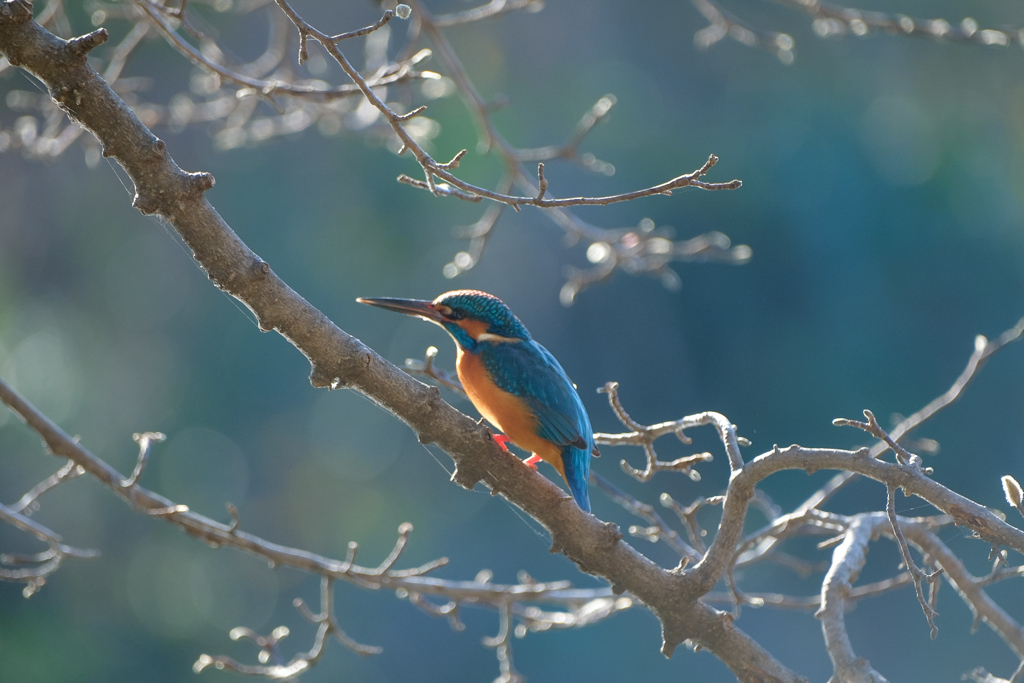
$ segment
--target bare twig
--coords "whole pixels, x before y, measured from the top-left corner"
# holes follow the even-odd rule
[[[543,8],[544,0],[492,0],[486,4],[470,9],[444,15],[439,15],[434,18],[434,25],[441,27],[447,27],[470,23],[496,17],[506,13],[523,9],[529,12],[538,11]]]
[[[742,44],[773,52],[782,63],[791,64],[794,60],[793,48],[794,42],[791,36],[785,33],[763,30],[725,10],[712,0],[690,0],[696,9],[709,21],[710,25],[694,34],[694,42],[699,49],[707,49],[724,38],[728,37]]]
[[[697,514],[706,505],[721,505],[724,500],[723,496],[700,497],[688,506],[683,506],[666,493],[662,493],[660,500],[661,504],[676,513],[686,529],[691,542],[703,556],[708,551],[704,539],[706,532],[700,525],[697,519]]]
[[[338,34],[330,37],[331,41],[336,43],[350,38],[361,37],[378,30],[392,20],[396,15],[395,10],[387,9],[379,20],[374,24],[358,30]],[[408,6],[405,6],[403,13],[406,19],[408,16]]]
[[[808,13],[814,17],[813,29],[821,37],[839,37],[851,32],[854,36],[863,36],[874,30],[890,34],[969,43],[986,46],[1004,47],[1020,40],[1018,29],[997,30],[993,29],[981,29],[973,18],[965,18],[958,24],[953,24],[944,19],[923,19],[910,17],[906,15],[862,10],[820,0],[779,0],[783,4]]]
[[[434,362],[438,353],[437,347],[431,346],[426,349],[424,360],[406,359],[405,364],[407,371],[413,374],[429,378],[448,389],[464,397],[467,396],[458,378],[450,372],[436,367]]]
[[[353,84],[327,88],[319,81],[307,84],[295,83],[280,79],[268,80],[257,78],[229,68],[215,61],[181,37],[165,14],[166,9],[147,0],[135,0],[135,4],[141,9],[152,23],[175,49],[192,62],[217,74],[226,80],[271,98],[278,95],[312,98],[316,101],[328,101],[362,94],[360,88]],[[368,83],[368,88],[431,77],[416,71],[413,67],[430,53],[426,55],[417,54],[414,58],[392,66],[385,72],[374,76]],[[324,41],[335,42],[351,35],[342,34],[338,36],[324,36]],[[394,16],[389,9],[384,16]]]
[[[581,196],[557,199],[544,197],[538,189],[535,195],[528,196],[504,194],[465,182],[453,175],[432,159],[425,159],[422,163],[428,180],[422,181],[404,175],[399,177],[400,182],[431,191],[438,196],[449,196],[472,201],[487,199],[506,204],[516,209],[525,206],[533,206],[541,208],[562,208],[580,206],[603,206],[657,195],[671,196],[673,191],[688,187],[695,187],[706,190],[736,190],[743,184],[739,180],[717,183],[700,180],[719,159],[712,154],[704,165],[696,170],[676,177],[662,183],[642,189],[606,196]],[[433,181],[434,177],[442,179],[456,189],[442,188]],[[399,116],[393,112],[391,117],[396,124],[401,122]]]
[[[499,219],[507,207],[503,204],[497,203],[491,203],[486,208],[480,218],[470,226],[456,229],[456,236],[468,240],[469,244],[464,251],[457,252],[452,260],[442,268],[443,275],[450,279],[473,268],[479,261],[485,250],[489,238]],[[499,192],[506,193],[512,188],[512,179],[506,176],[497,182],[496,188]]]
[[[499,611],[499,633],[493,637],[485,637],[483,641],[484,645],[496,650],[501,674],[495,683],[519,683],[525,679],[515,670],[512,656],[512,652],[509,639],[512,634],[512,621],[510,608],[506,603]]]
[[[48,550],[38,554],[26,556],[22,555],[0,554],[0,581],[7,581],[24,583],[23,596],[28,598],[38,591],[52,574],[58,570],[65,557],[93,558],[99,555],[98,551],[78,548],[64,544],[57,534],[36,521],[0,503],[0,521],[10,525],[35,537],[49,546]],[[17,565],[32,565],[17,568]]]
[[[28,516],[38,507],[38,498],[44,493],[64,482],[84,474],[84,470],[73,462],[69,461],[59,470],[24,494],[20,500],[9,509],[16,513],[22,513]]]
[[[812,29],[821,38],[836,38],[851,34],[860,38],[875,30],[891,35],[927,38],[935,40],[968,43],[985,46],[1004,47],[1021,42],[1021,34],[1018,28],[981,29],[976,20],[968,17],[956,24],[941,18],[931,19],[914,18],[903,14],[869,11],[820,0],[779,0],[780,4],[808,13],[813,17]],[[793,63],[794,41],[789,34],[765,30],[723,9],[716,0],[690,0],[711,25],[694,34],[695,43],[700,48],[707,48],[727,37],[748,46],[760,48],[772,52],[785,64]]]
[[[652,542],[663,540],[681,557],[683,568],[687,563],[697,561],[702,557],[702,553],[684,541],[675,530],[670,527],[651,505],[642,502],[614,485],[600,474],[591,471],[591,481],[607,494],[612,501],[620,505],[628,511],[648,521],[653,526],[645,528],[630,527],[629,531],[631,535],[644,537]],[[663,505],[668,494],[662,494]]]
[[[318,662],[325,651],[324,644],[332,636],[346,647],[356,653],[365,656],[382,653],[382,648],[360,644],[349,637],[338,625],[335,614],[334,579],[324,576],[321,581],[320,613],[312,613],[300,598],[294,601],[295,606],[308,621],[318,625],[313,644],[309,651],[297,653],[287,664],[266,664],[272,659],[279,660],[278,643],[290,633],[286,627],[278,627],[267,637],[260,636],[250,629],[243,627],[232,629],[230,636],[232,640],[246,639],[252,641],[260,649],[259,658],[261,665],[247,665],[225,656],[214,657],[206,654],[201,655],[192,667],[197,674],[209,667],[232,670],[239,673],[263,677],[274,680],[294,680]]]
[[[926,600],[922,584],[927,581],[934,596],[938,579],[942,573],[942,569],[929,573],[923,571],[917,566],[912,557],[905,537],[900,526],[895,509],[895,488],[890,485],[887,489],[887,501],[886,510],[893,534],[897,541],[900,549],[904,564],[912,577],[917,597],[929,625],[931,638],[935,639],[938,634],[938,628],[933,620],[939,615],[935,610],[933,599]]]
[[[1024,678],[1024,660],[1022,660],[1015,672],[1008,678],[1001,678],[990,673],[982,667],[977,668],[962,675],[960,680],[971,680],[977,683],[1020,683]]]
[[[147,463],[151,445],[155,442],[162,442],[167,438],[164,434],[157,432],[146,432],[142,433],[135,433],[132,437],[139,445],[139,453],[136,466],[130,477],[122,482],[121,486],[125,488],[130,488],[136,485],[144,470]]]
[[[718,427],[732,463],[743,463],[738,448],[740,440],[735,434],[735,428],[721,415],[711,412],[684,418],[675,422],[648,426],[641,425],[630,417],[618,399],[618,382],[608,382],[599,392],[607,394],[610,405],[620,421],[633,432],[627,434],[611,435],[595,433],[595,442],[601,445],[640,445],[646,454],[646,467],[642,470],[633,467],[625,460],[621,461],[622,469],[642,482],[649,481],[658,471],[675,471],[685,473],[694,481],[699,481],[701,475],[693,468],[697,463],[713,461],[713,456],[707,452],[683,457],[667,463],[658,459],[652,443],[659,437],[672,432],[685,444],[691,441],[684,433],[685,429],[707,424],[714,424]]]
[[[776,593],[751,592],[744,595],[747,599],[763,606],[785,609],[806,610],[817,610],[821,604],[821,595],[803,596],[794,596]],[[909,573],[904,572],[897,576],[880,581],[853,587],[846,598],[847,604],[866,597],[874,597],[908,585],[912,583],[912,579]],[[711,603],[723,604],[733,602],[734,598],[730,593],[722,592],[713,592],[707,594],[704,599]]]
[[[879,424],[872,411],[865,409],[863,413],[867,419],[867,423],[845,418],[838,418],[832,421],[835,426],[852,426],[863,430],[882,440],[894,452],[897,462],[902,465],[908,465],[913,463],[920,468],[921,457],[912,454],[894,440]]]

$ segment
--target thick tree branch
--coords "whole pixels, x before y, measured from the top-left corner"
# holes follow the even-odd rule
[[[979,620],[983,620],[1021,657],[1024,640],[1024,632],[1019,624],[1014,620],[985,593],[982,580],[971,575],[960,560],[935,534],[928,520],[901,518],[894,524],[894,516],[887,512],[857,514],[851,517],[833,516],[836,521],[848,525],[842,541],[833,552],[833,560],[822,586],[822,606],[819,612],[828,651],[835,667],[835,680],[850,681],[881,681],[885,680],[868,662],[856,655],[846,630],[844,616],[849,601],[854,593],[853,582],[865,564],[868,544],[881,533],[891,537],[903,548],[907,540],[932,559]],[[905,532],[905,540],[899,539]]]
[[[878,518],[867,518],[858,516],[853,520],[844,536],[842,543],[835,548],[831,567],[826,575],[822,588],[821,607],[818,614],[821,621],[827,649],[835,670],[834,680],[855,683],[883,683],[887,680],[871,667],[868,661],[856,655],[845,627],[846,600],[855,580],[866,562],[868,544],[885,520]]]

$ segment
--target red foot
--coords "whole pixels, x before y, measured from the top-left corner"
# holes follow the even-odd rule
[[[506,435],[502,434],[492,434],[492,438],[494,442],[498,444],[504,452],[508,452],[507,444],[510,440]]]
[[[534,453],[528,458],[523,461],[525,465],[536,471],[538,463],[542,461],[542,457]]]

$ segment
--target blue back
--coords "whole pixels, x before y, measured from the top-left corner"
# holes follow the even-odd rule
[[[592,428],[588,416],[575,388],[558,362],[543,346],[528,338],[522,341],[498,343],[482,342],[475,344],[475,349],[498,387],[523,399],[539,419],[537,434],[546,440],[563,447],[562,457],[567,483],[580,508],[590,513],[588,485],[591,454],[595,447]]]

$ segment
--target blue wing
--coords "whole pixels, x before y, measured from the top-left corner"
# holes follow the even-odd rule
[[[562,456],[567,483],[581,508],[589,513],[588,483],[591,453],[594,449],[593,433],[587,413],[572,383],[556,359],[541,345],[531,340],[516,342],[491,343],[481,350],[480,356],[498,387],[523,399],[538,417],[537,433],[544,439],[563,447]]]

